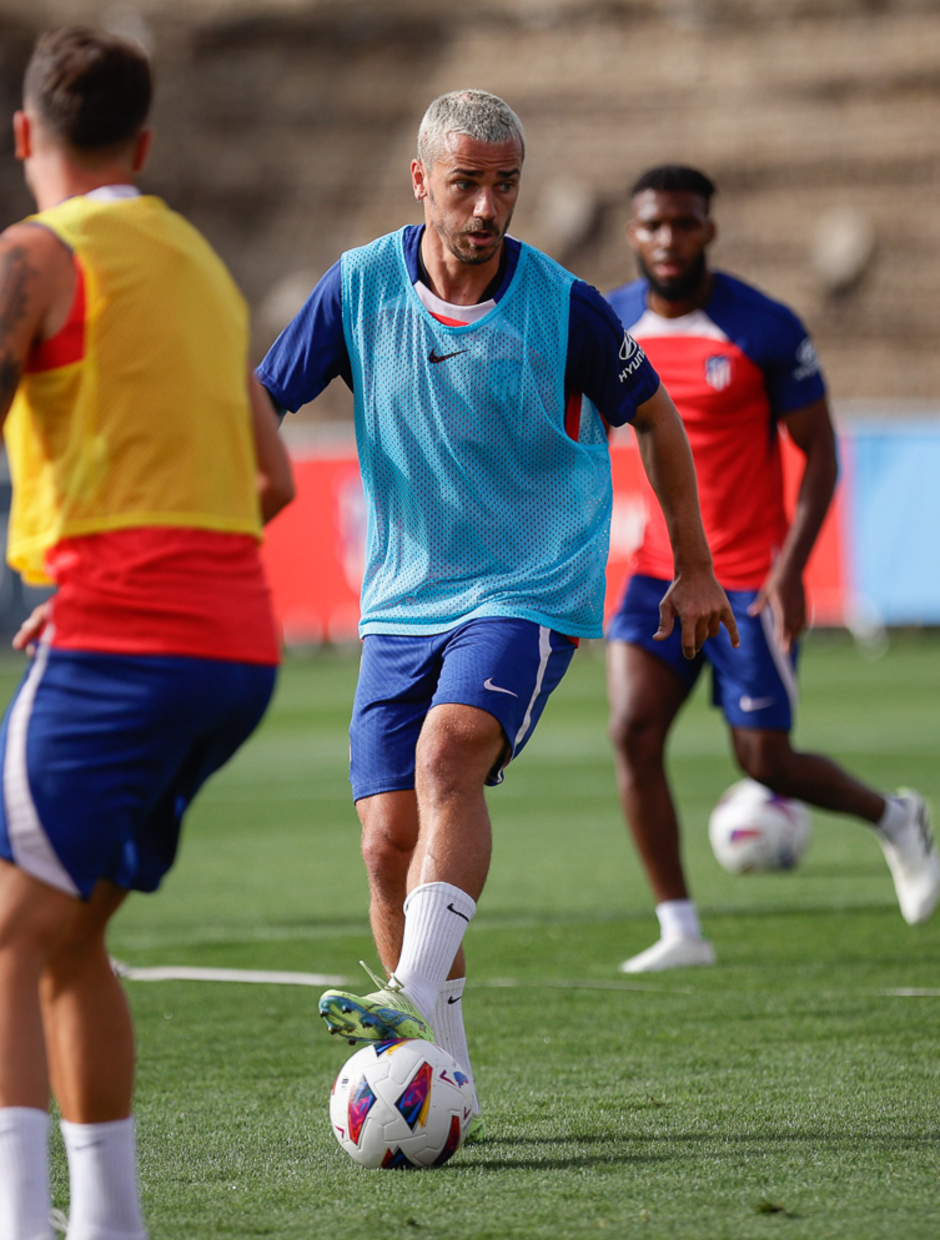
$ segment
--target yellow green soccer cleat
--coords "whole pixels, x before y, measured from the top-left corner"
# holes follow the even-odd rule
[[[360,962],[379,989],[373,993],[362,997],[346,992],[331,990],[324,993],[319,1000],[319,1012],[331,1034],[340,1034],[352,1044],[363,1042],[381,1042],[405,1039],[418,1039],[433,1042],[433,1030],[414,1004],[403,994],[401,985],[393,974],[384,985],[364,962]]]

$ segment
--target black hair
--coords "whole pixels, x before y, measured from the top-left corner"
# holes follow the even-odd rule
[[[689,166],[674,164],[665,164],[650,169],[643,173],[630,190],[630,198],[644,191],[691,193],[698,195],[710,206],[711,198],[717,192],[714,183],[703,173]]]

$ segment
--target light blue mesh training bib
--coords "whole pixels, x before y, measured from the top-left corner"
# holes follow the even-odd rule
[[[506,616],[531,620],[571,636],[600,637],[611,506],[610,468],[605,429],[595,407],[585,399],[578,442],[566,435],[564,382],[572,275],[539,252],[523,244],[514,278],[495,309],[475,324],[452,328],[437,321],[419,300],[407,273],[400,232],[342,255],[343,326],[352,366],[358,450],[368,508],[366,564],[361,603],[360,633],[421,634],[442,632],[470,618]]]

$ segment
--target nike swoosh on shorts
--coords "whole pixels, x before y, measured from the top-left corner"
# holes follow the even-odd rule
[[[773,705],[776,699],[772,696],[768,696],[757,698],[752,698],[746,694],[740,697],[739,702],[739,706],[741,710],[749,713],[757,711]]]
[[[509,695],[518,697],[518,694],[505,688],[497,686],[493,684],[491,678],[488,678],[484,683],[484,688],[490,691],[509,694]]]

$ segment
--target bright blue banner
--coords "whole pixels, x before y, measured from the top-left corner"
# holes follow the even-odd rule
[[[855,605],[867,619],[887,625],[940,624],[940,422],[890,422],[870,426],[855,422],[844,436],[849,445],[852,463],[848,500],[847,547]]]

